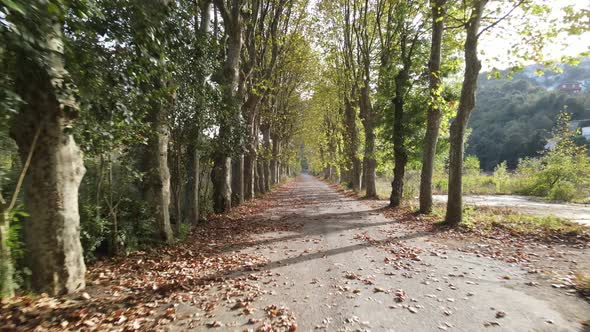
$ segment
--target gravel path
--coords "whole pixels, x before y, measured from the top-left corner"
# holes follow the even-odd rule
[[[256,241],[247,243],[239,248],[241,252],[263,255],[269,259],[269,264],[257,272],[236,272],[232,277],[252,273],[250,279],[260,286],[263,294],[251,304],[254,309],[245,314],[240,310],[229,310],[227,305],[203,314],[211,327],[199,326],[196,330],[251,331],[261,330],[260,324],[277,312],[275,320],[291,315],[297,326],[284,323],[285,330],[314,331],[588,331],[588,327],[580,324],[590,319],[590,304],[563,291],[546,286],[530,286],[535,277],[519,266],[447,249],[430,240],[427,234],[392,226],[392,222],[364,202],[342,196],[324,183],[308,175],[301,175],[289,191],[281,194],[281,204],[263,215],[269,222],[280,220],[304,224],[300,230],[260,234]],[[194,312],[194,308],[189,305],[178,305],[178,312]],[[178,330],[186,330],[185,326],[179,326]]]

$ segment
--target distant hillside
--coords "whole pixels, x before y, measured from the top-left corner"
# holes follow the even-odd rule
[[[572,120],[590,119],[590,58],[586,58],[578,66],[562,65],[563,73],[547,71],[541,76],[536,74],[537,69],[542,69],[542,65],[532,65],[513,75],[513,79],[487,79],[488,73],[481,73],[478,87],[476,109],[472,116],[470,123],[472,130],[467,147],[467,153],[476,155],[480,160],[483,169],[492,170],[500,162],[507,161],[509,167],[514,168],[517,164],[519,158],[536,156],[542,150],[557,115],[561,110],[567,109],[572,115]]]
[[[515,74],[513,79],[523,79],[544,87],[549,91],[557,90],[561,84],[569,82],[578,82],[583,86],[583,91],[588,92],[590,88],[590,58],[584,58],[577,66],[565,65],[559,65],[558,67],[564,71],[560,74],[550,70],[546,70],[543,75],[537,75],[536,70],[544,70],[543,65],[534,65],[528,66],[522,71]],[[481,77],[485,79],[487,77],[483,76]]]

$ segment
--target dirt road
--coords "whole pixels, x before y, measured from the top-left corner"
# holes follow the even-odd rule
[[[567,204],[551,203],[533,200],[524,196],[510,195],[469,195],[464,197],[465,204],[481,206],[487,206],[507,208],[520,212],[540,216],[548,216],[552,215],[558,217],[571,220],[578,223],[590,226],[590,206],[579,204]],[[442,203],[447,201],[447,195],[434,195],[434,201]]]
[[[260,234],[256,240],[234,249],[238,252],[264,255],[270,262],[258,272],[235,272],[231,277],[247,276],[249,286],[257,289],[263,294],[255,300],[224,297],[226,303],[209,311],[198,311],[189,303],[181,303],[175,308],[178,316],[199,317],[200,322],[193,330],[225,330],[230,331],[265,330],[264,321],[271,319],[265,328],[272,324],[296,331],[573,331],[588,331],[588,327],[581,324],[590,319],[590,305],[582,299],[546,285],[536,286],[536,277],[520,266],[447,249],[432,241],[427,234],[392,226],[392,222],[366,203],[342,196],[324,183],[310,176],[301,175],[288,191],[280,193],[280,205],[260,216],[270,223],[282,220],[302,225],[298,230]],[[224,289],[220,285],[202,297],[212,296]],[[177,320],[175,330],[187,330],[182,320]]]

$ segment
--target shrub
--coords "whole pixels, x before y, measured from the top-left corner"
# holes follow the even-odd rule
[[[573,200],[576,196],[576,189],[575,185],[569,182],[561,182],[552,188],[551,189],[548,194],[548,198],[552,200],[561,201],[569,201]]]
[[[464,164],[464,168],[467,175],[479,175],[480,173],[480,162],[478,158],[473,155],[469,155],[465,157]]]
[[[508,173],[506,161],[504,161],[495,167],[493,175],[493,181],[496,187],[496,191],[500,193],[500,192],[504,192],[506,189],[506,184],[508,180],[509,176],[509,173]]]
[[[576,132],[570,128],[568,113],[561,113],[558,117],[556,125],[552,132],[552,138],[555,142],[555,149],[543,151],[542,156],[536,160],[532,159],[521,160],[518,170],[518,174],[523,174],[527,181],[522,191],[527,194],[544,197],[554,200],[570,201],[578,197],[583,198],[587,193],[587,188],[590,183],[590,159],[584,146],[578,146],[575,142]]]

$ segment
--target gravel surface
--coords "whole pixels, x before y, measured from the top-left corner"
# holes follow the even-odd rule
[[[428,234],[391,226],[392,222],[366,203],[339,194],[328,185],[309,175],[301,175],[289,190],[280,194],[281,204],[260,216],[271,222],[282,220],[304,225],[297,230],[260,234],[254,242],[246,243],[236,249],[243,253],[253,253],[266,257],[270,262],[256,272],[235,272],[227,278],[251,274],[250,279],[260,286],[262,294],[250,305],[253,309],[244,314],[241,310],[231,310],[225,305],[206,313],[197,313],[205,318],[202,325],[194,330],[253,331],[262,330],[265,319],[271,325],[279,320],[290,321],[275,325],[275,330],[322,331],[588,331],[587,323],[590,318],[590,304],[577,297],[546,285],[540,287],[532,275],[520,266],[444,248],[431,239]],[[195,312],[193,306],[180,304],[177,312]],[[186,330],[180,324],[176,330]]]

